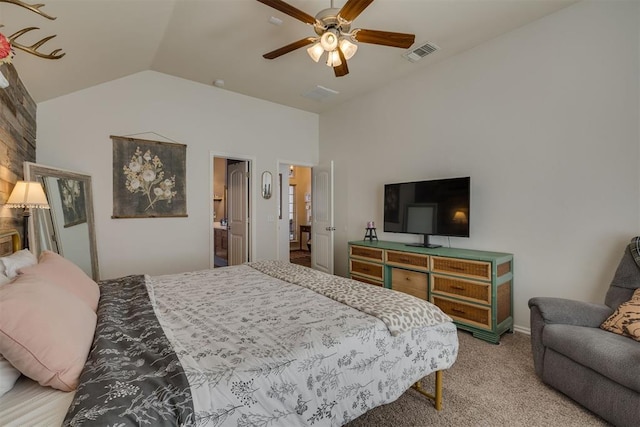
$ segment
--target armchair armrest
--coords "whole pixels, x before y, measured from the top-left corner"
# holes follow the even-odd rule
[[[529,300],[529,308],[536,307],[544,323],[549,324],[563,324],[588,327],[597,327],[612,314],[614,310],[605,305],[584,302],[559,298],[537,297]]]
[[[532,352],[535,372],[541,379],[543,376],[543,370],[544,354],[546,349],[542,341],[544,327],[548,324],[563,324],[596,328],[613,313],[612,309],[605,305],[596,304],[558,298],[541,297],[537,297],[529,300],[528,304],[530,309]]]

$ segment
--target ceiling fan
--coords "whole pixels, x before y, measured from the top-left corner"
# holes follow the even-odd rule
[[[317,36],[304,38],[263,55],[267,59],[274,59],[295,50],[308,45],[313,45],[306,50],[311,58],[317,63],[325,52],[327,52],[327,65],[333,68],[336,77],[346,76],[349,72],[347,62],[355,53],[358,47],[356,43],[367,43],[408,49],[415,42],[415,35],[410,34],[364,29],[359,28],[351,30],[351,24],[374,0],[348,0],[340,10],[332,7],[321,11],[314,17],[281,0],[256,0],[262,3],[312,26]]]

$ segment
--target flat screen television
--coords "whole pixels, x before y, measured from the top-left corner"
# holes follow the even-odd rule
[[[384,231],[389,232],[415,234],[421,234],[425,236],[422,244],[414,244],[410,246],[439,247],[429,243],[429,236],[433,235],[444,236],[469,237],[470,203],[470,177],[454,178],[390,184],[384,185]]]

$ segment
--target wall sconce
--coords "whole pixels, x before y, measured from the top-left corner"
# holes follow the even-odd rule
[[[459,210],[457,211],[456,211],[453,217],[453,221],[457,223],[467,223],[468,220],[466,215],[463,211]]]
[[[262,173],[261,184],[262,192],[261,190],[262,198],[267,199],[271,198],[272,192],[272,176],[271,172],[267,171],[266,171]]]
[[[28,235],[28,224],[30,213],[30,208],[39,209],[48,209],[50,208],[41,184],[37,182],[21,181],[17,181],[13,190],[7,201],[6,206],[10,208],[24,208],[23,216],[24,236],[23,246],[24,250],[29,248]]]

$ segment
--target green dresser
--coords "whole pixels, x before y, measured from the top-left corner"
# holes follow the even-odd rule
[[[408,246],[402,243],[385,241],[351,241],[349,245],[349,273],[351,278],[370,284],[398,290],[429,301],[435,304],[451,317],[459,328],[472,332],[475,337],[494,343],[498,343],[502,334],[508,330],[513,331],[513,254],[450,248],[428,248]]]

